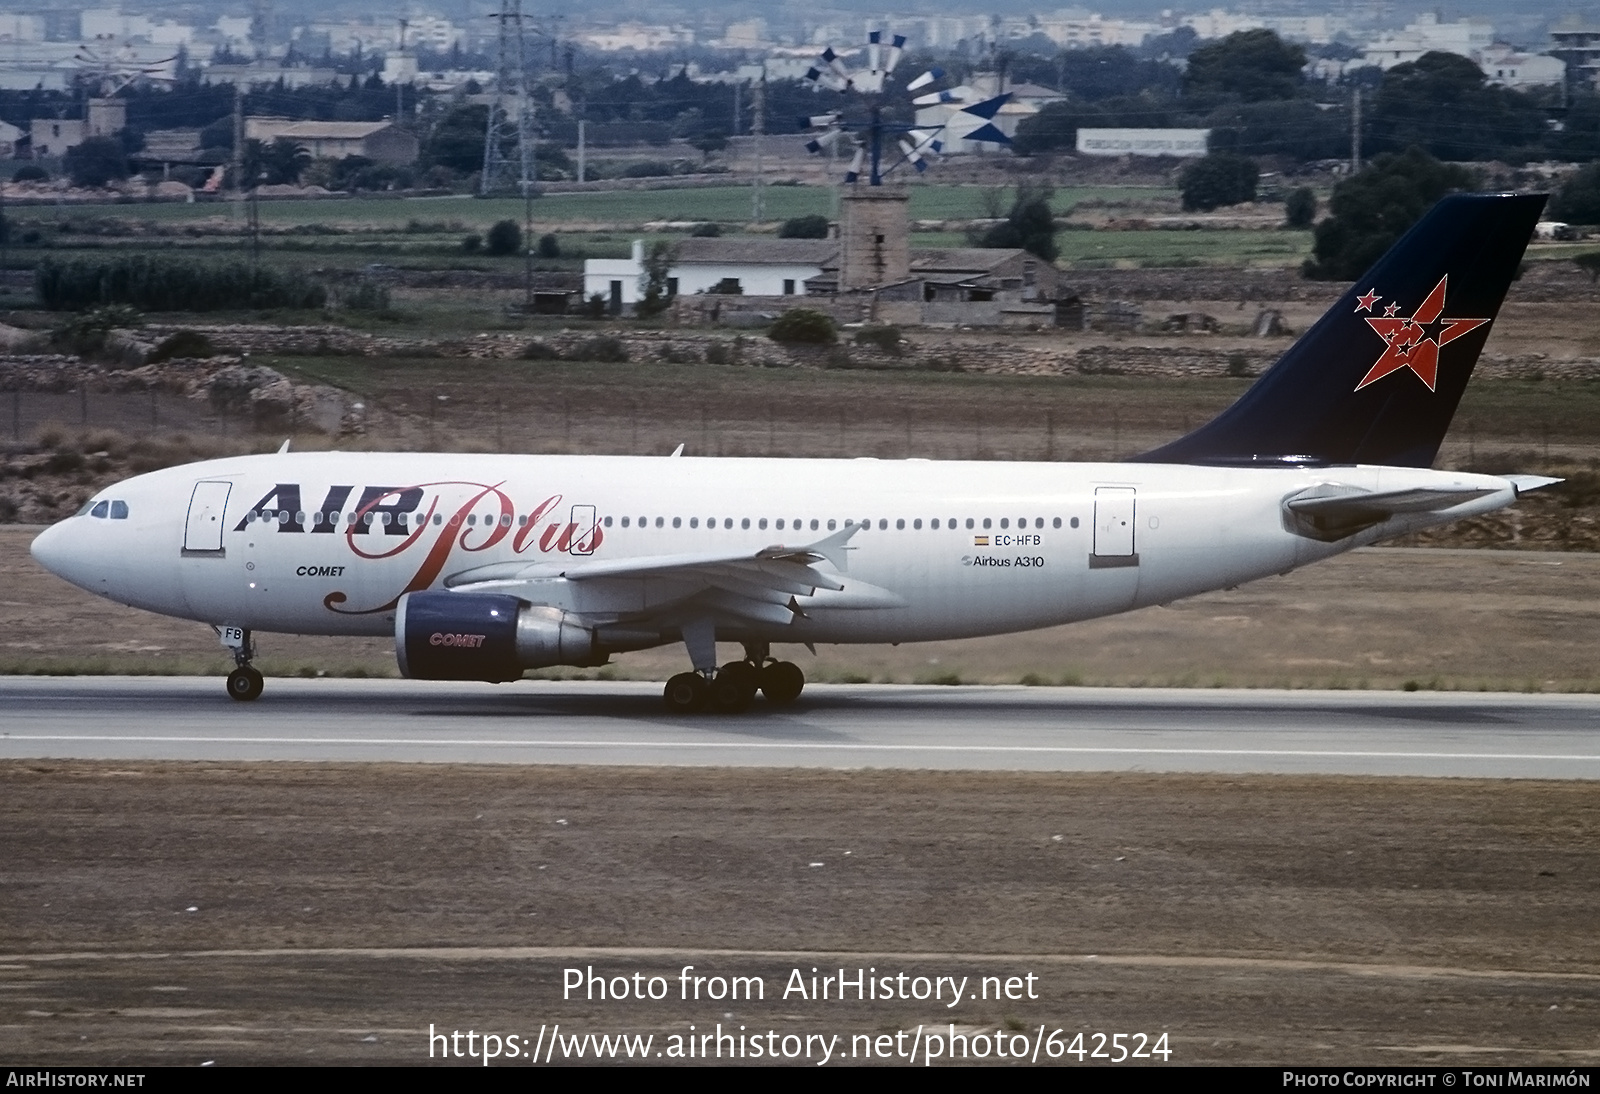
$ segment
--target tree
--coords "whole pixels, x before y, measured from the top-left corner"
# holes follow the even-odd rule
[[[1220,41],[1194,49],[1189,55],[1185,78],[1186,89],[1193,94],[1237,97],[1246,101],[1284,100],[1297,97],[1303,85],[1303,70],[1307,60],[1303,47],[1283,42],[1272,30],[1256,29],[1232,33]]]
[[[1234,205],[1255,200],[1259,169],[1254,160],[1230,153],[1214,153],[1195,161],[1183,169],[1179,179],[1183,208],[1187,210],[1210,211],[1221,206]]]
[[[830,223],[827,217],[819,214],[814,214],[786,219],[780,226],[777,233],[778,238],[807,239],[827,239],[830,232]]]
[[[130,174],[127,156],[121,141],[114,137],[93,137],[68,150],[64,158],[64,166],[73,184],[80,187],[101,187],[113,180],[123,180]]]
[[[726,134],[720,131],[713,130],[700,135],[691,141],[692,146],[702,153],[704,160],[708,162],[712,154],[726,149],[728,145],[728,138]]]
[[[1449,192],[1471,188],[1473,176],[1460,165],[1442,163],[1423,149],[1413,147],[1402,154],[1380,154],[1369,167],[1335,187],[1330,203],[1330,215],[1315,226],[1313,256],[1305,264],[1302,271],[1310,278],[1348,280],[1359,276],[1432,206]]]
[[[1591,163],[1567,178],[1549,205],[1549,217],[1572,223],[1590,225],[1600,224],[1600,163]]]
[[[1548,136],[1544,113],[1526,94],[1487,85],[1485,74],[1472,60],[1450,53],[1429,52],[1413,62],[1395,66],[1385,74],[1373,104],[1371,126],[1376,150],[1400,151],[1415,145],[1442,159],[1458,161],[1501,159],[1522,162],[1541,153]]]
[[[991,227],[977,240],[979,246],[989,248],[1022,248],[1048,262],[1053,262],[1059,252],[1055,242],[1055,224],[1050,202],[1053,193],[1048,186],[1032,186],[1024,184],[1019,186],[1005,221]]]
[[[553,233],[546,233],[538,240],[536,253],[539,258],[548,260],[559,258],[561,254],[561,249],[558,237]]]
[[[429,165],[442,165],[464,174],[480,170],[483,165],[485,135],[488,117],[488,107],[480,105],[464,105],[451,110],[437,125],[427,139],[422,153]]]
[[[676,260],[676,248],[664,241],[656,241],[643,261],[644,271],[641,275],[641,298],[635,309],[639,316],[649,318],[664,312],[670,305],[672,297],[669,273]]]
[[[508,255],[516,253],[520,250],[522,242],[522,233],[520,227],[514,221],[508,219],[495,222],[487,232],[486,241],[488,253],[492,255]]]
[[[1310,228],[1314,223],[1318,209],[1317,197],[1310,187],[1300,187],[1290,192],[1285,202],[1286,223],[1288,227],[1299,229]]]
[[[301,176],[312,163],[312,156],[305,147],[285,138],[277,138],[269,144],[258,140],[247,140],[243,161],[244,180],[248,186],[258,183],[298,185]]]

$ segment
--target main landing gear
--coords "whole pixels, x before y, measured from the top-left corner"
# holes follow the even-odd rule
[[[250,631],[238,628],[220,627],[218,631],[224,645],[232,651],[237,667],[227,677],[226,685],[229,696],[236,701],[247,702],[256,700],[263,693],[264,681],[262,674],[251,665],[255,651]]]
[[[707,709],[717,713],[740,713],[749,708],[758,690],[772,706],[786,706],[798,698],[805,684],[803,672],[794,663],[772,659],[767,643],[745,643],[746,659],[725,664],[711,672],[699,671],[680,673],[669,679],[664,690],[664,701],[671,712],[686,713]]]

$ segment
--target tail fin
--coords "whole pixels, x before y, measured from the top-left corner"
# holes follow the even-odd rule
[[[1138,462],[1213,464],[1372,464],[1420,467],[1431,466],[1544,205],[1545,195],[1476,194],[1445,197],[1390,249],[1357,283],[1226,412],[1181,439],[1134,459]]]

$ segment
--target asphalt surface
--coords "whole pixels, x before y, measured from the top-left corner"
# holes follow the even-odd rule
[[[745,715],[677,717],[662,710],[659,684],[622,682],[531,682],[503,686],[387,680],[271,679],[261,700],[243,705],[226,698],[220,678],[0,678],[0,758],[358,761],[1070,771],[1256,772],[1530,778],[1600,778],[1600,696],[1469,693],[814,685],[793,708],[772,711],[760,701]]]

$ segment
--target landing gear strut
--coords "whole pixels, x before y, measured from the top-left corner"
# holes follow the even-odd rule
[[[686,713],[708,708],[717,713],[737,714],[748,709],[759,691],[771,706],[786,706],[798,698],[805,684],[803,672],[794,663],[774,660],[767,642],[745,642],[746,659],[723,664],[719,669],[680,673],[670,678],[664,690],[664,701],[672,712]]]
[[[263,693],[264,681],[262,674],[251,665],[255,650],[250,631],[231,627],[220,627],[218,631],[224,645],[232,651],[236,667],[227,677],[226,685],[229,696],[236,701],[247,702],[256,700]]]

